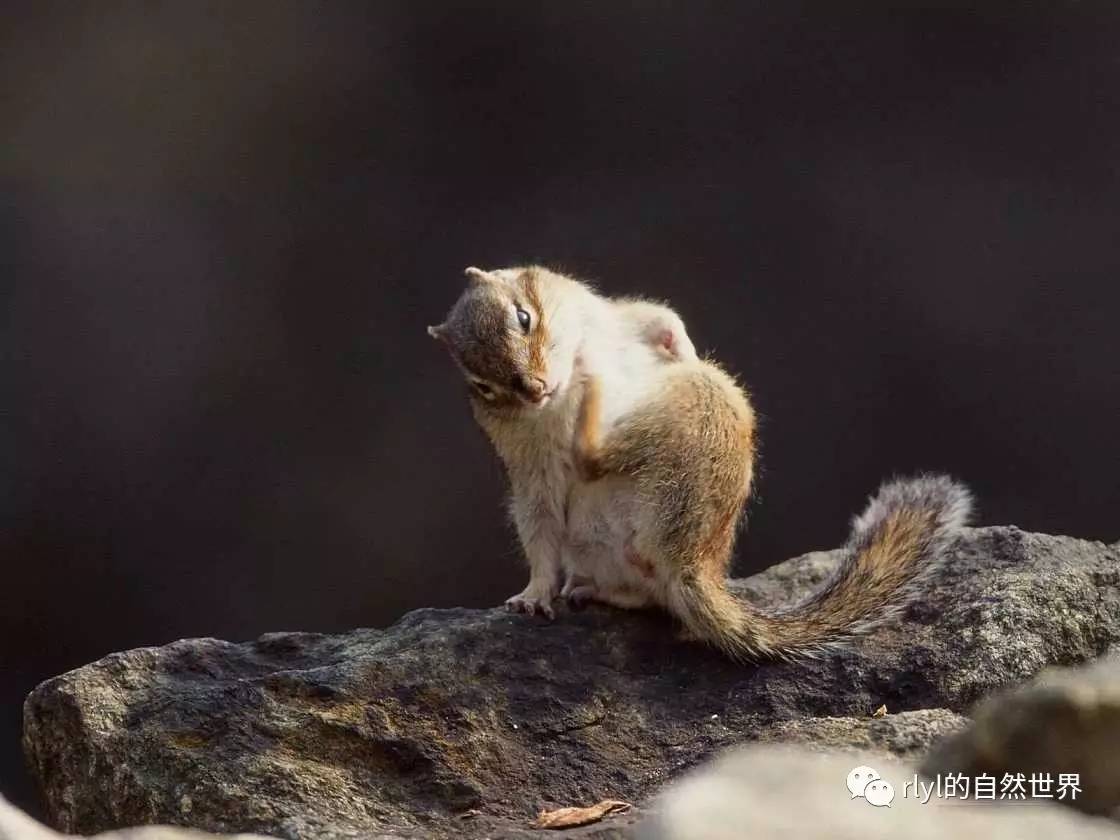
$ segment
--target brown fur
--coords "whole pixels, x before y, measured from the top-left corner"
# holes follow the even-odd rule
[[[739,659],[810,654],[878,624],[891,605],[901,601],[930,558],[929,546],[937,525],[937,508],[904,508],[888,515],[878,526],[865,546],[855,551],[830,585],[798,608],[773,616],[733,596],[725,587],[739,519],[750,490],[754,452],[755,416],[744,391],[715,364],[705,363],[698,369],[684,368],[650,404],[622,419],[592,450],[595,476],[614,472],[635,477],[655,511],[661,528],[656,541],[640,547],[639,556],[646,562],[669,568],[672,581],[667,606],[685,625],[690,634]],[[588,448],[587,439],[600,436],[594,413],[598,398],[593,388],[585,395],[577,428],[578,447]]]
[[[645,406],[620,420],[601,444],[597,459],[601,470],[634,476],[664,525],[659,553],[671,557],[686,570],[697,564],[713,563],[725,573],[729,565],[735,527],[750,490],[754,452],[755,417],[743,390],[714,363],[677,368],[667,377],[666,386]]]
[[[541,376],[546,367],[546,350],[549,338],[548,323],[540,291],[538,274],[534,268],[529,268],[522,273],[519,279],[525,295],[525,299],[531,308],[536,324],[529,337],[529,367],[533,375]]]
[[[604,475],[604,469],[600,461],[601,434],[600,419],[601,386],[597,378],[588,375],[583,381],[583,392],[577,417],[574,438],[573,457],[577,470],[585,481],[594,481]]]

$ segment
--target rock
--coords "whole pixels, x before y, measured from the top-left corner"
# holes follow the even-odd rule
[[[418,610],[386,630],[359,630],[336,636],[279,632],[242,645],[203,638],[116,654],[38,686],[25,706],[25,750],[46,796],[50,819],[68,831],[86,833],[131,824],[166,821],[220,832],[253,831],[286,837],[409,836],[444,837],[520,836],[540,810],[618,799],[640,804],[674,777],[725,747],[759,738],[827,737],[912,755],[954,718],[893,715],[923,708],[961,712],[990,692],[1018,683],[1050,664],[1075,664],[1097,655],[1120,637],[1120,551],[1100,544],[992,527],[968,531],[925,599],[908,610],[904,619],[831,658],[741,667],[698,645],[682,642],[665,615],[595,608],[561,615],[555,622],[493,610]],[[740,585],[748,597],[777,606],[802,597],[839,558],[818,554],[788,562]],[[637,814],[614,818],[570,836],[620,836]],[[857,723],[782,723],[823,717],[855,717]],[[862,723],[882,703],[892,716]]]
[[[0,797],[0,840],[62,840],[73,835],[62,835],[42,825]],[[218,836],[193,830],[164,826],[149,826],[108,832],[96,835],[96,840],[204,840]],[[258,835],[239,834],[241,835],[223,835],[228,840],[268,840]]]
[[[933,751],[922,768],[930,776],[961,772],[970,777],[984,772],[1002,779],[1004,773],[1048,776],[1056,784],[1060,774],[1078,774],[1080,793],[1056,800],[1089,813],[1120,815],[1120,658],[1112,656],[1083,668],[1047,670],[1032,684],[989,699],[977,709],[974,724]]]
[[[968,724],[968,719],[947,710],[935,709],[905,712],[880,718],[813,718],[776,722],[759,730],[755,736],[758,741],[801,744],[814,751],[831,752],[854,750],[912,758],[923,757],[933,744],[947,736],[963,730]]]
[[[655,806],[658,811],[639,828],[637,840],[742,840],[745,836],[755,840],[878,840],[889,838],[916,840],[981,837],[987,840],[1098,840],[1118,840],[1120,829],[1109,821],[1087,817],[1052,804],[1031,801],[999,804],[932,798],[924,804],[916,795],[912,780],[916,771],[911,767],[870,756],[825,756],[802,749],[771,746],[742,747],[671,787]],[[852,798],[845,783],[848,772],[861,763],[871,765],[894,787],[894,797],[889,806],[875,807],[863,798]]]

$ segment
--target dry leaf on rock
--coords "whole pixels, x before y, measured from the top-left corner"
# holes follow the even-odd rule
[[[633,806],[628,802],[612,800],[603,800],[595,805],[588,807],[567,807],[549,811],[542,811],[534,824],[535,828],[559,829],[580,826],[598,821],[611,814],[627,812]]]

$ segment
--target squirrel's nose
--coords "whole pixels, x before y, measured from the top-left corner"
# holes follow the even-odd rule
[[[531,376],[527,376],[522,378],[522,389],[527,398],[534,403],[538,403],[544,398],[547,388],[545,381],[539,377]]]

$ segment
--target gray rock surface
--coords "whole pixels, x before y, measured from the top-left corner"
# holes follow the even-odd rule
[[[0,797],[0,840],[63,840],[74,835],[60,834],[42,825]],[[217,836],[195,830],[164,826],[148,826],[96,834],[95,840],[206,840]],[[223,835],[228,840],[266,840],[258,835],[239,834],[241,835]]]
[[[879,718],[810,718],[775,722],[759,730],[755,735],[757,741],[804,745],[809,750],[830,753],[845,750],[857,750],[906,758],[923,758],[933,744],[966,728],[969,722],[967,718],[944,709],[933,709],[904,712]]]
[[[882,703],[893,713],[919,709],[965,710],[990,692],[1019,683],[1048,665],[1077,663],[1095,656],[1120,638],[1120,550],[1101,544],[994,528],[968,531],[926,599],[912,607],[903,620],[827,660],[738,666],[699,646],[679,641],[667,617],[597,608],[562,615],[554,622],[492,610],[419,610],[386,630],[360,630],[336,636],[278,632],[245,644],[199,639],[119,653],[44,683],[29,696],[25,710],[25,751],[44,790],[51,820],[67,831],[83,833],[149,822],[178,823],[220,832],[253,831],[285,837],[412,836],[445,837],[530,836],[526,828],[539,810],[617,798],[641,804],[674,777],[725,747],[759,738],[798,738],[816,727],[836,740],[913,755],[953,720],[940,716],[864,721]],[[827,573],[837,557],[817,554],[783,564],[741,584],[748,597],[776,606],[799,599]],[[634,814],[583,830],[572,836],[619,836],[641,816]],[[846,737],[841,725],[802,718],[855,717]]]
[[[925,761],[922,770],[932,776],[960,772],[972,777],[982,772],[1002,778],[1004,773],[1023,773],[1028,780],[1035,773],[1057,782],[1060,774],[1078,774],[1080,793],[1056,800],[1089,813],[1110,814],[1120,819],[1120,657],[1110,656],[1080,668],[1046,670],[1034,683],[988,699],[976,711],[974,725],[940,745]]]
[[[657,813],[638,829],[638,840],[791,840],[946,840],[950,838],[980,838],[994,840],[1118,840],[1120,828],[1110,821],[1085,816],[1057,805],[1033,801],[994,803],[932,798],[924,804],[906,784],[916,772],[911,766],[883,761],[877,756],[828,756],[788,747],[758,745],[740,748],[672,786],[657,804]],[[889,806],[874,807],[862,798],[851,798],[845,783],[847,773],[859,764],[870,764],[896,789]]]

